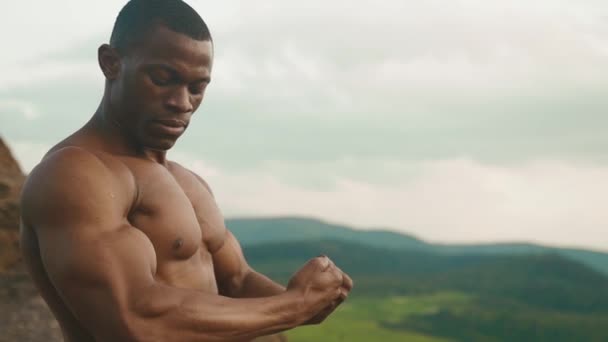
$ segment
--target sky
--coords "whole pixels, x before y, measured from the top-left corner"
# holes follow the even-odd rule
[[[168,155],[208,180],[225,217],[294,215],[309,216],[362,229],[388,228],[438,243],[528,242],[608,251],[608,133],[608,2],[596,0],[444,0],[326,1],[316,0],[214,1],[190,0],[191,4],[206,21],[214,37],[215,59],[211,85],[186,134]],[[24,1],[1,4],[0,19],[0,134],[10,145],[25,171],[31,170],[48,148],[83,125],[96,109],[103,91],[103,78],[96,61],[97,46],[108,41],[113,22],[124,1],[96,1],[60,0],[51,2]]]

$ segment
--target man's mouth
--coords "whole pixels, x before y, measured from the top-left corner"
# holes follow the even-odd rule
[[[181,135],[184,131],[187,126],[187,123],[181,120],[173,119],[160,119],[158,120],[154,120],[151,122],[151,126],[154,131],[164,135],[177,136]]]

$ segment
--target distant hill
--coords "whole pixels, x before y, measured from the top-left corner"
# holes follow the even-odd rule
[[[608,341],[608,276],[581,263],[556,254],[511,255],[491,254],[471,254],[451,255],[403,249],[383,249],[345,241],[318,240],[268,243],[245,246],[244,251],[251,265],[258,270],[283,283],[308,259],[323,253],[330,255],[335,262],[355,279],[355,287],[348,301],[356,304],[340,314],[344,320],[341,324],[357,324],[357,317],[386,305],[386,312],[366,319],[375,321],[382,331],[406,334],[415,332],[429,336],[445,337],[452,341]],[[437,303],[420,307],[416,298],[439,296],[445,294],[455,294],[469,300],[458,300],[456,305]],[[331,341],[344,340],[336,336]],[[354,307],[360,307],[356,313],[352,311]]]
[[[260,271],[280,281],[286,282],[293,272],[309,259],[320,254],[327,254],[345,271],[353,276],[357,283],[357,293],[372,295],[404,295],[440,291],[461,291],[513,300],[551,310],[582,312],[608,312],[608,277],[583,264],[555,254],[506,256],[502,255],[440,255],[433,253],[417,251],[382,249],[340,241],[303,241],[253,245],[245,247],[245,254],[251,264]]]
[[[274,218],[243,218],[227,219],[226,223],[229,228],[239,239],[245,245],[282,241],[328,240],[332,239],[360,243],[372,246],[394,248],[423,249],[430,248],[426,243],[412,236],[394,232],[377,230],[371,231],[356,230],[347,226],[327,223],[322,221],[308,218],[288,217],[278,217]]]
[[[393,249],[404,249],[412,251],[427,252],[454,256],[459,255],[518,255],[541,254],[557,254],[583,263],[603,273],[608,275],[608,253],[604,253],[580,249],[546,247],[541,245],[518,243],[456,245],[438,244],[431,244],[410,235],[384,230],[357,230],[344,225],[333,224],[310,218],[290,217],[277,217],[275,218],[234,218],[226,220],[227,225],[243,245],[254,245],[273,242],[306,241],[335,240],[358,243],[366,246]]]

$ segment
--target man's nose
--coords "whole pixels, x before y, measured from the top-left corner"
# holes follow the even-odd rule
[[[169,107],[174,111],[180,113],[185,113],[190,112],[194,109],[190,100],[190,93],[187,86],[180,86],[175,89],[170,95],[166,102]]]

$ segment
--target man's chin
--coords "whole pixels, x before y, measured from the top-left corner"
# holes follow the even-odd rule
[[[175,144],[177,140],[176,138],[159,138],[157,139],[151,139],[147,141],[144,145],[144,149],[159,151],[164,152],[170,150]]]

